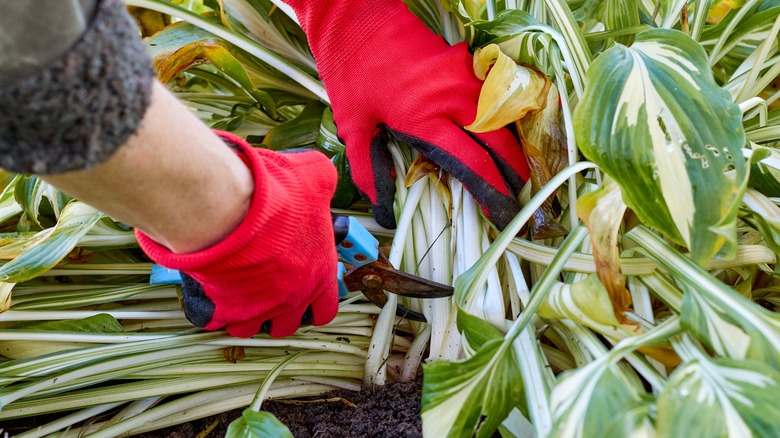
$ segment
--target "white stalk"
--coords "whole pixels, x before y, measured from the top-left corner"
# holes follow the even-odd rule
[[[371,387],[375,385],[384,385],[386,380],[385,367],[390,345],[389,341],[392,337],[393,323],[395,319],[395,313],[397,306],[397,295],[388,293],[388,301],[380,313],[376,323],[366,361],[366,369],[364,377],[365,386]],[[397,222],[398,226],[388,259],[393,266],[399,266],[401,261],[412,217],[418,205],[426,184],[426,180],[420,180],[411,187],[407,196],[400,216]]]
[[[123,402],[115,402],[83,409],[71,414],[62,417],[57,420],[27,431],[17,435],[16,438],[40,438],[64,429],[68,429],[73,425],[81,421],[90,419],[121,405]]]

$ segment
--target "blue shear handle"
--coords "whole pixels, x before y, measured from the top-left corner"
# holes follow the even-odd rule
[[[173,284],[180,285],[182,284],[182,280],[180,272],[176,270],[166,268],[160,265],[154,264],[151,271],[150,284],[154,285],[157,284]]]
[[[354,217],[348,217],[348,229],[345,236],[339,241],[337,241],[337,251],[340,258],[345,262],[357,266],[362,266],[373,262],[378,259],[378,241]],[[338,217],[337,221],[342,222],[345,217]]]

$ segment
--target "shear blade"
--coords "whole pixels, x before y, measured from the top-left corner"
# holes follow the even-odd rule
[[[344,283],[349,291],[362,291],[367,298],[379,307],[384,307],[387,301],[386,291],[408,297],[429,299],[447,297],[453,295],[453,287],[425,279],[397,270],[382,256],[376,262],[355,268],[344,275]],[[426,322],[425,317],[418,312],[413,311],[402,306],[398,306],[396,313],[399,317],[417,321]]]

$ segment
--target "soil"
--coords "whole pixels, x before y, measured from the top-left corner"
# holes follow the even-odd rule
[[[263,402],[263,409],[272,413],[287,426],[296,438],[340,438],[349,437],[400,438],[423,437],[420,410],[422,380],[410,383],[395,383],[373,389],[358,392],[342,390],[311,398]],[[137,438],[223,438],[229,424],[241,415],[241,409],[152,432],[133,436]],[[54,418],[30,418],[3,425],[12,436],[45,423]]]

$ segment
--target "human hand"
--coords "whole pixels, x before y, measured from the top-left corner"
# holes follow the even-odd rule
[[[474,121],[482,82],[473,74],[472,57],[464,43],[452,46],[430,30],[399,0],[342,0],[331,2],[304,0],[286,0],[295,11],[307,36],[321,76],[330,98],[339,135],[345,142],[353,179],[357,187],[372,202],[374,215],[379,224],[389,228],[396,227],[392,206],[395,190],[392,160],[386,145],[391,136],[410,145],[462,182],[482,208],[487,217],[502,230],[519,211],[517,196],[529,174],[527,162],[518,141],[508,129],[476,134],[462,129]]]
[[[337,173],[330,160],[318,152],[300,152],[280,153],[252,147],[239,137],[225,133],[218,133],[226,142],[235,148],[252,172],[255,188],[249,211],[237,229],[216,245],[195,253],[175,254],[140,231],[136,232],[141,247],[154,261],[166,267],[183,271],[183,303],[186,316],[192,323],[208,330],[226,329],[232,336],[249,337],[259,333],[264,323],[270,322],[270,336],[287,337],[297,330],[307,309],[311,309],[312,325],[325,325],[334,318],[338,310],[337,271],[337,258],[329,204],[336,187]]]

